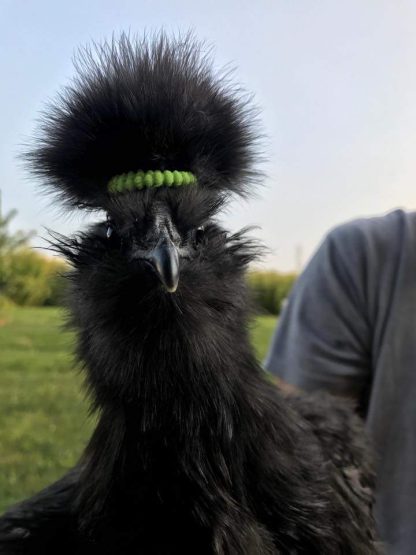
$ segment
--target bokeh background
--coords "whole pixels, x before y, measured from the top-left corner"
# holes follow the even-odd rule
[[[266,161],[260,167],[267,173],[264,185],[250,203],[232,204],[222,219],[233,230],[249,224],[259,226],[257,234],[269,248],[261,266],[255,268],[248,278],[258,305],[258,315],[253,322],[253,342],[260,360],[264,355],[279,311],[295,278],[325,234],[332,226],[356,217],[376,215],[398,207],[412,210],[416,203],[414,182],[416,138],[416,2],[374,0],[345,2],[297,0],[246,1],[242,0],[184,1],[100,0],[61,2],[46,0],[0,0],[0,191],[0,511],[14,501],[32,493],[61,474],[77,459],[93,425],[82,393],[81,380],[71,354],[73,336],[62,328],[64,313],[59,303],[64,282],[58,275],[66,267],[45,250],[46,227],[68,235],[88,223],[86,215],[61,213],[40,191],[17,157],[34,139],[37,117],[47,101],[74,75],[71,60],[77,47],[127,31],[134,35],[164,29],[169,33],[192,31],[211,48],[218,68],[235,68],[235,80],[254,95],[254,102],[261,110],[261,130]]]

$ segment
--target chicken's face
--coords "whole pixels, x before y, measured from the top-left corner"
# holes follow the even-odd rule
[[[135,208],[117,205],[108,213],[107,220],[97,228],[97,232],[104,241],[102,245],[105,249],[108,257],[122,258],[129,268],[128,273],[139,275],[146,285],[146,289],[151,288],[160,289],[164,292],[172,294],[176,292],[179,284],[181,269],[188,263],[200,257],[204,252],[207,246],[207,239],[212,228],[207,213],[197,214],[190,220],[182,218],[176,207],[162,200],[153,199],[153,202]]]
[[[195,187],[184,190],[170,190],[147,191],[122,195],[110,199],[106,206],[107,217],[64,251],[74,265],[72,294],[75,310],[84,321],[105,321],[108,325],[113,324],[130,336],[136,331],[140,334],[150,329],[187,328],[201,332],[204,326],[218,319],[232,319],[233,312],[244,305],[244,269],[257,250],[242,234],[229,234],[212,219],[224,200]]]

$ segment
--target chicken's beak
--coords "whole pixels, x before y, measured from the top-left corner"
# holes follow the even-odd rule
[[[168,235],[163,235],[154,248],[149,254],[148,259],[152,264],[159,278],[166,290],[170,293],[174,293],[178,287],[179,277],[179,256],[177,248]]]

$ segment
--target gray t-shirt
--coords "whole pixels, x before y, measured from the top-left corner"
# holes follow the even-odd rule
[[[343,225],[330,232],[297,282],[280,319],[265,365],[268,370],[286,382],[307,390],[325,389],[335,393],[355,398],[361,406],[376,453],[377,487],[376,516],[380,533],[387,546],[387,554],[414,555],[416,551],[416,214],[398,210],[381,217],[357,220]]]

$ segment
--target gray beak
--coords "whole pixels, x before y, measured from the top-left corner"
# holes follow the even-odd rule
[[[164,235],[160,239],[156,246],[149,254],[147,258],[149,262],[151,262],[162,284],[169,293],[174,293],[178,287],[179,277],[179,252],[169,236]]]

